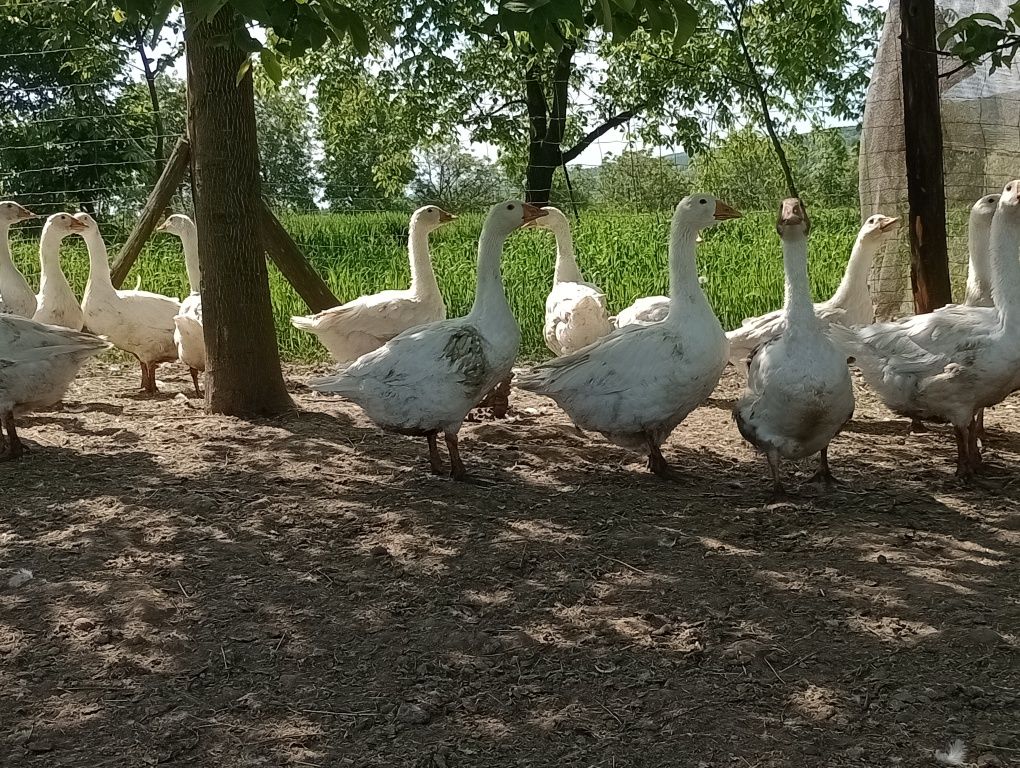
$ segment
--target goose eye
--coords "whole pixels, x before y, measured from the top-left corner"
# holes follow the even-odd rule
[[[513,204],[509,204],[508,206],[507,204],[507,210],[510,211],[514,210],[514,206]]]
[[[701,198],[699,202],[703,205],[707,204],[707,200],[705,198]]]

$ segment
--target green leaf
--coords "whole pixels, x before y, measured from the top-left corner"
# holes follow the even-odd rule
[[[206,21],[212,20],[222,7],[226,5],[227,0],[192,0],[189,5],[199,17]]]
[[[245,76],[249,74],[251,69],[251,58],[247,57],[241,64],[235,77],[235,85],[240,85]]]
[[[229,0],[231,6],[247,20],[259,22],[264,24],[269,23],[270,19],[264,0]]]
[[[118,24],[122,24],[127,18],[127,16],[123,10],[119,8],[114,8],[112,14],[113,18]]]
[[[167,19],[174,5],[175,0],[158,0],[152,20],[152,34],[150,46],[154,48],[158,43]]]
[[[283,79],[283,73],[281,65],[275,53],[268,49],[264,49],[259,52],[260,61],[268,77],[279,87]]]

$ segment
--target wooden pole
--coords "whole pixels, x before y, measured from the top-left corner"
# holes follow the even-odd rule
[[[307,260],[263,199],[260,211],[263,245],[268,255],[312,311],[317,312],[336,306],[341,303]]]
[[[952,302],[948,259],[943,164],[943,148],[936,48],[935,0],[901,0],[901,55],[905,150],[909,212],[909,231],[911,254],[911,280],[916,313],[926,313]]]
[[[183,180],[190,163],[190,144],[186,137],[181,137],[177,143],[146,203],[139,218],[126,242],[117,255],[111,267],[111,277],[115,288],[119,289],[145,243],[150,237],[177,189]]]

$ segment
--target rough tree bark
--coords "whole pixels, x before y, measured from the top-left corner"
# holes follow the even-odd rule
[[[282,377],[274,326],[267,270],[259,225],[262,208],[252,77],[249,70],[237,83],[237,75],[247,55],[229,40],[237,19],[230,5],[224,6],[209,23],[200,20],[191,2],[186,0],[188,99],[188,121],[192,147],[192,172],[203,284],[203,323],[207,350],[206,401],[209,412],[240,416],[274,415],[293,407]]]
[[[943,148],[936,48],[935,7],[934,0],[902,0],[901,5],[901,55],[904,125],[911,259],[911,279],[916,313],[927,313],[952,301],[948,257],[943,166]]]

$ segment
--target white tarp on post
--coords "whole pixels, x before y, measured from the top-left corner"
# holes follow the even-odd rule
[[[966,278],[967,256],[966,222],[971,204],[982,195],[1000,190],[1010,178],[1020,177],[1020,62],[989,75],[989,67],[967,68],[940,79],[949,252],[954,299],[961,299]],[[907,199],[902,106],[899,0],[890,0],[867,96],[860,145],[860,204],[863,218],[878,212],[902,216],[906,225]],[[870,280],[878,318],[884,319],[914,312],[910,278],[910,255],[906,226],[901,226],[898,247],[891,244],[876,260]],[[936,0],[938,33],[959,17],[980,12],[1006,16],[1008,0]],[[940,56],[940,72],[946,74],[960,65],[957,59]]]

